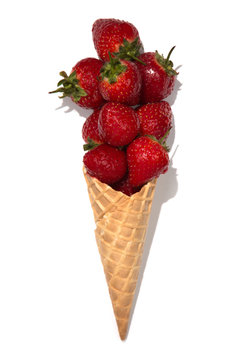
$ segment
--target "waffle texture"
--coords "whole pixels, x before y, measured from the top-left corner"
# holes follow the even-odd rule
[[[154,195],[156,180],[151,181],[142,188],[141,191],[129,197],[121,192],[114,190],[109,186],[88,175],[84,168],[84,174],[88,189],[89,196],[94,215],[96,226],[95,235],[106,278],[120,337],[123,341],[126,338],[131,309],[139,273],[145,238],[152,202]]]

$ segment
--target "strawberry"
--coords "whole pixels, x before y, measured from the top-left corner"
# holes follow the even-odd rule
[[[135,112],[132,108],[122,104],[109,102],[103,106],[100,112],[98,122],[99,132],[105,142],[113,146],[123,146],[128,144],[138,135],[139,125],[139,121],[137,116]]]
[[[142,78],[141,104],[156,102],[160,101],[170,95],[173,90],[177,73],[173,68],[173,63],[169,59],[172,52],[175,47],[173,47],[170,51],[166,59],[156,51],[157,52],[147,52],[140,55],[139,59],[144,62],[145,66],[141,62],[136,63],[140,71]]]
[[[57,83],[58,88],[54,91],[49,93],[54,93],[61,92],[62,94],[61,98],[69,96],[76,103],[80,106],[86,108],[90,108],[94,109],[99,107],[105,102],[100,93],[98,87],[98,78],[100,74],[100,70],[104,63],[101,60],[93,58],[85,58],[77,63],[73,68],[71,73],[69,76],[63,71],[59,74],[64,78]]]
[[[106,144],[102,144],[91,150],[84,155],[83,161],[88,174],[95,177],[102,182],[109,184],[113,184],[113,183],[117,182],[123,178],[127,171],[127,164],[125,152]]]
[[[172,113],[170,105],[166,101],[162,101],[158,103],[149,103],[144,105],[140,107],[136,110],[137,115],[140,121],[140,135],[152,135],[156,137],[159,141],[164,135],[171,127],[172,117]]]
[[[129,60],[136,59],[138,56],[142,47],[141,41],[139,37],[138,31],[135,26],[128,22],[115,19],[99,19],[94,22],[92,29],[93,39],[95,48],[100,58],[105,61],[109,61],[109,52],[114,53],[118,53],[119,58]]]
[[[127,174],[123,179],[116,183],[112,184],[112,188],[117,191],[121,191],[123,193],[128,196],[130,196],[139,191],[140,191],[141,187],[133,187],[130,182],[129,177]]]
[[[99,132],[98,127],[98,122],[100,110],[101,109],[97,109],[87,118],[83,125],[82,130],[82,134],[83,140],[87,143],[89,138],[90,139],[94,141],[94,142],[99,144],[103,143],[103,139]]]
[[[166,172],[168,168],[169,160],[168,154],[164,146],[165,142],[162,142],[162,144],[153,137],[141,136],[133,141],[127,148],[127,160],[128,164],[129,174],[130,183],[135,187],[142,185],[153,179]]]
[[[141,86],[142,82],[140,73],[135,63],[128,61],[124,60],[120,60],[117,58],[113,58],[110,53],[110,61],[104,64],[100,72],[100,76],[99,89],[101,94],[105,100],[119,102],[128,105],[137,105],[140,100],[140,94]]]

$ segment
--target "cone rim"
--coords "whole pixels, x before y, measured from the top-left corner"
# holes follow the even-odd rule
[[[87,171],[84,165],[83,167],[83,171],[85,178],[86,176],[88,177],[99,183],[104,185],[109,188],[114,192],[121,193],[123,199],[132,199],[140,195],[144,192],[145,187],[149,186],[152,183],[156,183],[156,180],[158,179],[155,178],[149,181],[145,184],[142,186],[141,190],[135,193],[130,196],[127,195],[120,191],[114,189],[109,185],[105,183],[102,182],[95,177],[90,175]]]

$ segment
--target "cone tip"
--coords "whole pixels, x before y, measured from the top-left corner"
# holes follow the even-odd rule
[[[120,338],[123,341],[125,341],[127,337],[128,333],[128,320],[126,323],[124,320],[124,324],[120,322],[118,321],[120,320],[117,320],[118,330]]]
[[[127,336],[127,333],[125,332],[119,332],[120,339],[123,341],[125,341]]]

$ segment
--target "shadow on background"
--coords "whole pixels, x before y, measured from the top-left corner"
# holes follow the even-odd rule
[[[181,87],[182,83],[181,83],[176,79],[175,83],[174,90],[170,96],[163,100],[166,100],[170,105],[171,106],[173,105],[176,99],[178,92],[181,91]],[[178,70],[180,67],[179,65]]]
[[[91,113],[94,111],[91,109],[86,109],[81,107],[72,101],[70,97],[66,97],[62,99],[62,105],[57,108],[54,110],[58,110],[66,108],[65,113],[69,113],[73,111],[75,111],[82,117],[86,118],[91,115]]]

